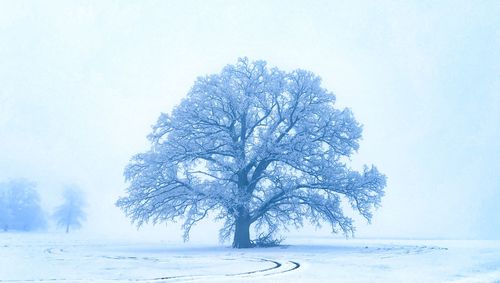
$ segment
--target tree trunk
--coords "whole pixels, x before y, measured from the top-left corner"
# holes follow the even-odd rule
[[[232,247],[235,248],[251,248],[252,244],[250,240],[250,220],[248,214],[249,213],[240,213],[237,217],[235,223],[235,230],[233,242]]]

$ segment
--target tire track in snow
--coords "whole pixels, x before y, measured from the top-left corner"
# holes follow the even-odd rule
[[[92,279],[74,279],[58,278],[36,279],[22,279],[6,280],[0,279],[0,282],[4,283],[25,282],[40,282],[38,283],[47,282],[153,282],[186,281],[191,281],[205,279],[221,279],[231,277],[239,278],[265,276],[270,276],[290,272],[299,268],[300,267],[300,263],[293,261],[287,261],[283,263],[274,260],[263,258],[244,258],[247,259],[252,259],[273,264],[273,266],[262,269],[236,273],[232,273],[203,275],[202,274],[196,275],[188,275],[168,276],[152,278],[148,278],[140,279],[142,278],[132,279],[134,278],[124,279],[115,278],[107,279],[100,279],[96,278]],[[53,249],[47,249],[45,252],[52,254]],[[108,257],[109,259],[113,259],[113,257]]]
[[[275,275],[292,271],[298,269],[300,266],[300,264],[294,261],[288,261],[284,263],[281,263],[277,261],[263,258],[257,258],[257,260],[264,262],[269,262],[274,264],[274,266],[267,268],[259,270],[248,271],[248,272],[233,273],[218,275],[199,275],[189,276],[191,275],[166,277],[151,279],[157,281],[162,281],[183,279],[188,281],[202,279],[216,279],[226,277],[253,277],[250,275],[264,276],[268,276]],[[287,267],[284,265],[291,265],[291,267]],[[143,281],[148,281],[147,279]]]

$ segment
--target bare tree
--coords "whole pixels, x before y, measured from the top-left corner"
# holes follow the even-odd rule
[[[65,227],[67,233],[69,233],[70,227],[76,228],[80,228],[82,223],[86,218],[85,211],[84,213],[83,209],[85,205],[84,194],[78,187],[74,186],[69,186],[65,188],[63,193],[64,203],[55,210],[54,216],[56,219],[58,226]]]
[[[251,248],[250,227],[266,238],[289,225],[300,227],[305,219],[317,225],[327,221],[334,232],[354,233],[353,220],[343,214],[340,201],[344,200],[369,221],[372,216],[372,208],[379,205],[385,185],[385,177],[373,166],[364,168],[360,173],[348,167],[349,158],[358,148],[362,130],[349,109],[334,108],[335,96],[320,86],[320,78],[308,71],[298,70],[287,73],[275,68],[269,69],[264,61],[249,62],[245,57],[235,64],[226,66],[221,73],[199,78],[186,98],[170,114],[161,114],[149,137],[152,144],[150,151],[136,155],[125,170],[126,179],[130,184],[127,195],[116,202],[137,225],[150,221],[154,223],[182,218],[185,241],[189,236],[191,227],[212,212],[225,222],[220,235],[224,239],[233,235],[233,248]]]

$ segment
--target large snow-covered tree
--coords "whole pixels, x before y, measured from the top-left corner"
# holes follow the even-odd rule
[[[64,202],[58,207],[56,209],[54,216],[57,222],[58,226],[65,228],[66,233],[69,233],[70,228],[80,228],[82,223],[86,219],[86,215],[83,209],[85,205],[85,200],[83,192],[79,188],[75,186],[66,186],[63,193]]]
[[[154,223],[182,219],[185,239],[188,239],[191,227],[211,213],[225,222],[220,232],[223,239],[233,235],[233,248],[252,247],[251,230],[267,237],[290,225],[301,226],[305,220],[317,225],[328,223],[334,232],[342,231],[348,235],[354,232],[353,220],[342,212],[344,200],[369,221],[374,207],[378,206],[384,193],[385,177],[373,166],[366,166],[359,172],[349,168],[350,156],[358,150],[362,129],[350,110],[335,108],[335,95],[321,86],[321,79],[309,71],[301,70],[287,72],[267,67],[264,61],[251,62],[244,57],[234,65],[227,65],[221,73],[198,78],[188,95],[170,114],[161,114],[149,137],[151,149],[135,156],[125,170],[125,176],[130,185],[127,190],[128,195],[118,200],[117,204],[138,226],[150,221]]]

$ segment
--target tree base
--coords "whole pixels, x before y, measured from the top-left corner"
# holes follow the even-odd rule
[[[240,217],[236,219],[235,224],[235,232],[232,247],[240,249],[241,248],[251,248],[254,246],[251,240],[250,239],[250,222],[248,217],[248,213],[242,213],[239,215],[245,215],[242,217]]]
[[[246,248],[252,248],[256,246],[250,241],[246,242],[233,242],[232,247],[233,248],[241,249]]]

